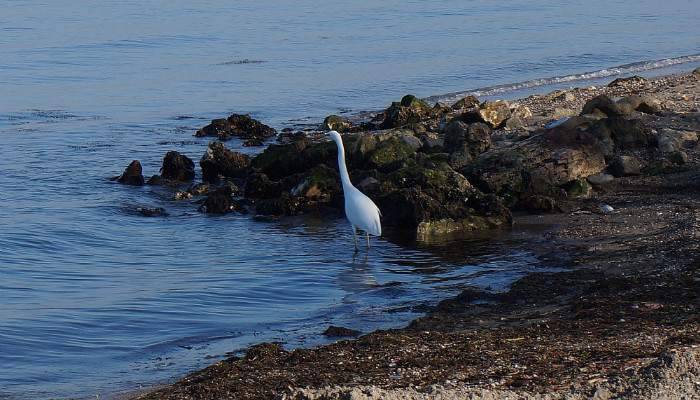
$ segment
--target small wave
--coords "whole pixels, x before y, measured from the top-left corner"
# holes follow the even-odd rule
[[[529,80],[517,83],[498,85],[471,90],[451,93],[429,97],[424,100],[432,102],[455,100],[469,94],[477,96],[492,96],[500,94],[519,90],[564,83],[597,79],[652,70],[657,69],[665,68],[676,65],[700,61],[700,54],[694,54],[685,56],[649,61],[636,62],[589,72]]]

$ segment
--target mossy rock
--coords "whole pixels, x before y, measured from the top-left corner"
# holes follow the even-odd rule
[[[424,101],[420,99],[413,95],[408,94],[403,97],[400,102],[401,106],[406,107],[413,108],[430,109],[430,106]]]
[[[388,139],[381,141],[376,147],[368,156],[366,166],[370,168],[374,168],[382,170],[389,170],[394,168],[398,163],[411,157],[416,154],[416,149],[405,141],[393,136]]]

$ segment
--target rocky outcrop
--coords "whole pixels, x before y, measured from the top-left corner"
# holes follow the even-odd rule
[[[139,186],[143,185],[145,182],[144,177],[142,173],[142,166],[138,160],[133,160],[126,168],[120,176],[116,178],[117,182],[128,185]]]
[[[192,181],[195,176],[194,162],[186,156],[176,151],[171,151],[165,154],[162,165],[160,177],[165,180],[176,182],[185,182]]]
[[[237,114],[233,114],[225,119],[215,119],[208,125],[202,128],[196,132],[195,136],[200,137],[212,136],[224,141],[237,137],[245,141],[243,145],[261,145],[267,139],[276,135],[276,130],[252,118],[248,115]]]
[[[199,208],[200,213],[201,212],[212,214],[223,214],[235,211],[241,212],[245,212],[243,206],[232,197],[233,193],[232,188],[227,185],[218,188],[210,193],[204,200]]]
[[[227,149],[223,143],[219,142],[211,142],[208,147],[207,151],[202,157],[200,161],[200,165],[202,172],[202,179],[206,182],[216,183],[221,177],[230,178],[242,178],[246,176],[250,162],[250,157],[244,154]]]

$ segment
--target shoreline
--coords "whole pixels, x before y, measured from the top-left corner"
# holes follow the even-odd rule
[[[681,165],[655,174],[621,177],[600,187],[590,198],[557,200],[558,213],[515,216],[515,223],[550,226],[540,236],[530,239],[534,246],[541,246],[543,260],[566,254],[571,270],[551,273],[532,273],[515,282],[507,293],[497,294],[467,288],[456,297],[440,302],[434,310],[401,329],[373,332],[357,339],[288,352],[275,343],[252,346],[243,358],[230,358],[135,399],[234,398],[343,398],[428,398],[442,394],[446,398],[564,398],[612,397],[646,398],[653,393],[697,394],[700,363],[700,298],[700,260],[695,256],[700,240],[700,179],[697,144],[685,150],[687,160]],[[574,116],[590,98],[605,93],[616,97],[638,92],[662,97],[669,115],[643,119],[655,129],[678,128],[685,124],[696,131],[700,128],[697,105],[700,78],[690,74],[666,76],[612,87],[561,90],[545,95],[535,95],[516,101],[533,112],[527,129],[540,129],[556,115]],[[600,204],[612,205],[614,212],[600,212]],[[508,132],[493,131],[507,141]],[[692,115],[690,122],[678,117]],[[655,378],[667,373],[665,380]]]

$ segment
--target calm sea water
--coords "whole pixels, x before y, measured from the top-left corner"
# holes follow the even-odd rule
[[[212,217],[198,214],[192,204],[171,202],[172,192],[163,188],[118,186],[107,181],[133,159],[141,159],[147,174],[156,174],[164,152],[175,149],[199,160],[208,142],[191,134],[211,118],[244,111],[278,127],[317,122],[328,113],[378,109],[407,93],[428,96],[499,85],[503,96],[513,89],[540,90],[537,85],[562,85],[581,78],[597,78],[661,67],[690,68],[698,63],[700,5],[694,0],[591,1],[565,5],[558,1],[366,1],[350,2],[168,1],[76,1],[5,0],[0,15],[0,364],[0,398],[96,398],[170,379],[259,340],[283,340],[290,346],[320,343],[319,333],[330,323],[366,330],[400,326],[421,311],[412,305],[432,304],[469,284],[502,288],[518,276],[537,267],[539,260],[510,236],[487,240],[458,240],[429,244],[378,240],[368,255],[353,256],[350,234],[343,219],[323,220],[312,217],[263,223],[238,215]],[[163,206],[171,214],[164,218],[144,218],[132,211],[139,206]],[[550,77],[560,77],[513,86],[508,84]]]

